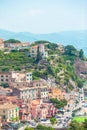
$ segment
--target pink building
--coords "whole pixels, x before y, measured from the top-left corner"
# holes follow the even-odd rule
[[[52,104],[48,103],[43,103],[42,100],[34,100],[32,101],[31,102],[30,112],[31,114],[31,119],[46,119],[48,116],[51,117],[54,115],[55,115],[56,111],[57,113],[56,109]]]
[[[0,50],[4,49],[4,42],[2,38],[0,38]]]
[[[23,87],[23,84],[27,84],[26,85],[30,83],[32,80],[32,72],[28,72],[22,71],[21,72],[15,71],[12,71],[8,72],[0,72],[0,83],[8,83],[9,85],[9,86],[13,87],[17,86],[18,88],[18,84],[22,85]]]

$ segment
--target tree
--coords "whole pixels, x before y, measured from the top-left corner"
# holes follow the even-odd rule
[[[73,112],[72,115],[72,117],[75,117],[75,112]]]
[[[54,130],[54,128],[45,126],[39,124],[38,126],[37,124],[36,130]]]
[[[3,66],[2,69],[2,71],[7,71],[5,72],[9,71],[9,66]]]
[[[63,100],[59,100],[56,98],[51,98],[50,100],[55,106],[55,107],[59,109],[60,108],[62,108],[67,105],[67,101],[65,99]]]
[[[74,121],[73,120],[70,124],[69,129],[67,130],[84,130],[78,122]]]
[[[84,53],[82,49],[80,49],[79,54],[79,58],[83,60],[84,58]]]
[[[9,84],[7,83],[1,83],[1,86],[5,87],[3,88],[8,88],[9,86]]]
[[[77,51],[75,47],[71,45],[67,45],[65,48],[65,54],[72,56],[77,56]]]
[[[50,121],[52,125],[56,124],[57,122],[56,118],[52,117],[51,119],[50,117]]]
[[[35,129],[27,127],[23,130],[33,130]]]
[[[46,45],[47,48],[53,50],[57,50],[55,49],[59,46],[58,45],[54,43],[50,43]]]
[[[9,40],[4,41],[4,43],[22,43],[18,40],[12,39],[7,39]]]
[[[85,121],[83,122],[83,126],[86,130],[87,128],[87,119],[85,119]]]
[[[78,81],[78,88],[82,88],[83,86],[83,81],[79,80]]]
[[[42,58],[39,48],[39,45],[37,51],[37,55],[36,62],[38,63]]]

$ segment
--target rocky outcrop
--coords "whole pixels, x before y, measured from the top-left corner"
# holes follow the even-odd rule
[[[76,59],[74,65],[76,73],[76,75],[77,75],[83,78],[87,79],[87,61],[81,61],[80,59]]]

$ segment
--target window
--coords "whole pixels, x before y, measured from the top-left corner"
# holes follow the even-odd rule
[[[38,84],[35,85],[38,86]]]
[[[31,55],[34,56],[34,54]]]
[[[3,110],[3,113],[5,113],[5,110]]]
[[[32,53],[34,53],[34,50],[32,50]]]
[[[8,77],[8,75],[5,76]]]
[[[8,79],[5,80],[8,81]]]
[[[1,81],[4,81],[2,78]]]
[[[7,118],[5,117],[7,116],[3,115],[3,119]]]
[[[2,74],[1,77],[4,77]]]

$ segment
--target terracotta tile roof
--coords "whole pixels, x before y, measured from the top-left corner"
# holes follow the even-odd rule
[[[34,105],[39,105],[41,101],[39,100],[33,100],[30,102]]]
[[[36,48],[38,48],[38,46],[36,45],[34,46],[30,47],[35,49]]]

